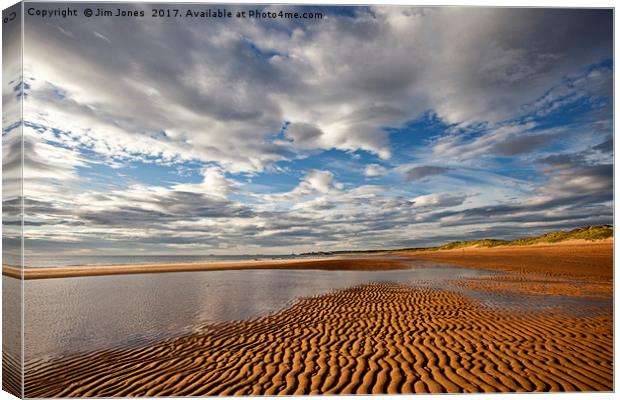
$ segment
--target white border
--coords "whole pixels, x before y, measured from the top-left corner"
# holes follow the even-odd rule
[[[352,0],[321,0],[303,1],[297,0],[279,1],[255,0],[189,1],[169,0],[167,1],[151,1],[151,3],[199,3],[234,4],[316,4],[339,5],[375,4],[396,5],[474,6],[491,7],[547,7],[570,8],[614,8],[614,2],[607,0],[592,0],[588,1],[578,0],[546,0],[542,1],[530,0],[507,0],[503,1],[483,0],[470,1],[464,0],[448,0],[444,1],[424,0],[419,2],[410,0],[396,0],[364,2]],[[546,399],[565,399],[569,400],[602,399],[614,399],[614,393],[602,393],[590,392],[588,393],[544,393],[456,395],[395,395],[400,399],[413,399],[426,400],[456,396],[460,399],[468,400],[489,399],[517,400],[525,397],[542,396]],[[303,398],[339,400],[353,400],[360,397],[347,395],[335,396],[321,395],[323,396],[307,396]],[[618,107],[615,101],[615,94],[618,88],[618,81],[614,64],[614,139],[618,124],[617,117]],[[615,310],[619,307],[618,297],[614,295],[614,361],[615,359],[616,341],[615,332],[617,332],[618,321]],[[616,15],[614,10],[614,60],[619,46],[615,29]],[[2,10],[18,2],[12,0],[0,0]],[[0,392],[0,400],[16,399],[15,397],[5,392]],[[396,396],[376,395],[371,399],[390,400]],[[615,276],[618,269],[618,259],[614,257],[614,289],[616,282]],[[614,161],[614,177],[618,176],[619,168],[618,164]],[[280,398],[273,396],[264,396],[259,399],[275,400]],[[618,143],[614,140],[614,158],[619,149]],[[618,189],[614,184],[614,199],[618,198]],[[614,367],[614,383],[617,383],[617,369]],[[616,227],[616,209],[614,201],[614,227]],[[70,0],[65,3],[80,3],[85,1]],[[614,255],[617,250],[617,245],[614,241]],[[3,248],[0,240],[0,255]],[[132,0],[125,3],[134,3]],[[2,61],[0,53],[0,66]],[[0,298],[0,311],[1,309],[1,296]],[[176,399],[187,399],[185,398],[172,398]]]

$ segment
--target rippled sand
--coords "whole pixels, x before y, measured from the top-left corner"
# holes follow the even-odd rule
[[[560,313],[540,313],[523,310],[500,310],[483,307],[463,295],[443,290],[377,283],[360,286],[304,300],[287,310],[261,319],[206,327],[199,333],[140,348],[87,354],[82,356],[29,365],[26,380],[26,397],[71,396],[174,396],[270,394],[476,392],[553,391],[571,391],[612,390],[612,315],[591,313],[586,317],[573,317]]]
[[[21,369],[20,365],[21,363],[19,358],[7,352],[3,351],[2,356],[2,390],[12,394],[17,397],[21,397]]]
[[[276,314],[249,321],[230,322],[206,326],[195,333],[129,349],[114,349],[52,359],[31,361],[26,366],[25,397],[164,396],[349,393],[502,392],[535,391],[612,391],[613,385],[612,242],[603,243],[542,246],[514,249],[477,249],[419,254],[411,256],[465,266],[475,266],[503,272],[467,279],[446,280],[445,285],[371,283],[298,301],[295,305]],[[504,301],[490,303],[488,293]],[[475,293],[487,293],[483,302]]]

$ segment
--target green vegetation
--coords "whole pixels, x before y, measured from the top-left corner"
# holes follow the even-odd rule
[[[507,244],[516,246],[523,245],[528,245],[542,243],[555,243],[570,240],[583,240],[592,241],[605,239],[613,237],[613,227],[610,225],[604,225],[600,226],[591,226],[574,229],[570,231],[561,231],[551,232],[538,237],[518,239],[510,242]]]
[[[521,246],[537,244],[554,243],[571,240],[580,240],[595,241],[613,237],[613,227],[610,225],[604,225],[600,226],[591,226],[575,229],[568,231],[555,231],[539,236],[522,238],[510,241],[491,239],[452,242],[442,246],[431,248],[432,249],[440,249],[444,250],[451,249],[455,249],[467,247],[488,247],[486,248],[501,246]]]
[[[328,255],[351,254],[392,253],[406,251],[449,250],[470,247],[483,247],[488,248],[500,246],[523,246],[537,244],[554,243],[571,240],[582,240],[593,241],[605,239],[613,237],[613,226],[609,225],[602,225],[598,226],[589,226],[575,229],[568,231],[555,231],[539,236],[522,238],[510,241],[493,239],[485,239],[466,241],[459,241],[451,242],[441,246],[422,248],[407,248],[388,250],[337,251],[329,252],[305,253],[301,255]]]

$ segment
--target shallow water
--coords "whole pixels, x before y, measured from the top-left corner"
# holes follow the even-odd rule
[[[311,258],[311,256],[289,255],[180,255],[135,255],[131,256],[127,255],[75,255],[31,254],[27,252],[25,255],[25,265],[28,267],[51,267],[74,266],[101,265],[128,265],[151,264],[169,264],[198,263],[220,261],[241,261],[258,260]]]
[[[376,271],[276,270],[246,270],[189,272],[33,280],[25,282],[25,303],[26,360],[111,348],[137,345],[175,335],[190,332],[205,324],[257,318],[288,307],[301,297],[314,296],[368,282],[389,282],[459,291],[491,307],[511,308],[518,304],[555,307],[564,303],[567,299],[548,296],[534,296],[536,300],[526,296],[498,296],[453,286],[449,281],[491,275],[495,272],[416,262],[415,267],[402,270]],[[569,308],[573,310],[574,304],[569,302]]]

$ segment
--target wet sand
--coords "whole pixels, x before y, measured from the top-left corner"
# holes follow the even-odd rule
[[[21,360],[20,356],[16,356],[4,351],[2,353],[2,390],[3,390],[19,398],[22,398],[21,389],[22,382],[21,379]]]
[[[329,394],[557,391],[612,391],[612,323],[610,314],[593,312],[579,318],[561,314],[498,310],[481,307],[466,296],[447,291],[380,283],[364,285],[303,300],[285,311],[252,321],[237,322],[205,327],[198,333],[168,340],[159,344],[131,349],[108,351],[27,365],[25,396],[29,397],[154,396],[173,396],[307,394]]]
[[[468,248],[451,250],[408,252],[399,252],[395,253],[413,260],[426,260],[466,267],[539,274],[554,276],[579,277],[578,278],[611,280],[613,276],[613,240],[604,240],[595,242],[577,241],[562,242],[554,244],[523,246],[503,246],[492,248]]]
[[[234,261],[199,263],[166,264],[115,265],[105,266],[79,266],[57,267],[25,268],[23,272],[23,279],[37,279],[60,278],[88,276],[118,275],[150,273],[209,271],[253,269],[310,269],[333,270],[381,270],[406,268],[405,260],[394,257],[386,257],[368,256],[362,257],[299,259],[267,260]],[[19,279],[22,275],[20,268],[3,264],[3,275]]]
[[[572,296],[583,301],[580,313],[571,313],[564,309],[528,307],[528,300],[504,307],[487,306],[471,296],[440,287],[410,286],[391,283],[371,283],[301,300],[283,311],[253,320],[208,325],[192,334],[132,348],[112,349],[45,360],[34,360],[26,364],[25,397],[161,396],[334,394],[559,391],[613,391],[612,245],[609,241],[600,243],[578,243],[516,248],[470,249],[405,255],[410,258],[503,271],[498,275],[449,281],[477,292],[484,291],[498,296],[531,295]],[[593,298],[603,299],[605,304],[588,301]],[[389,261],[384,267],[398,267]],[[361,267],[370,267],[377,259]]]

